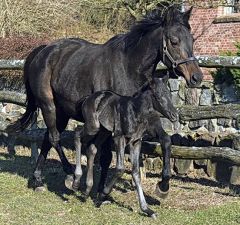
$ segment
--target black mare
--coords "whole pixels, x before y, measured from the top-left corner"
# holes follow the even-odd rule
[[[173,122],[178,120],[178,114],[171,101],[171,95],[166,82],[169,78],[154,78],[144,86],[132,97],[121,96],[111,91],[99,91],[89,96],[80,104],[79,113],[82,114],[85,122],[82,130],[77,130],[75,138],[76,158],[76,162],[75,179],[72,186],[73,190],[78,190],[80,183],[80,179],[82,175],[81,162],[81,148],[85,148],[87,155],[87,172],[85,197],[88,197],[93,185],[93,168],[95,155],[99,149],[103,151],[100,154],[104,156],[104,149],[100,148],[107,138],[112,136],[115,147],[117,161],[115,174],[109,183],[104,188],[101,198],[105,198],[111,191],[115,183],[122,175],[124,171],[124,155],[126,147],[129,149],[132,166],[132,176],[136,186],[141,210],[149,216],[155,217],[155,213],[148,206],[146,202],[140,180],[139,159],[141,147],[141,140],[145,131],[157,130],[160,143],[165,143],[161,141],[167,136],[160,124],[152,124],[153,118],[160,118],[160,113]],[[170,174],[170,170],[165,172]],[[170,148],[171,144],[166,147]]]
[[[193,38],[190,31],[189,18],[192,10],[183,13],[173,6],[164,11],[155,10],[142,20],[134,25],[129,32],[114,37],[103,44],[93,44],[81,39],[62,39],[54,42],[41,49],[34,50],[26,60],[26,65],[24,69],[24,75],[27,97],[27,104],[26,111],[22,117],[14,124],[7,128],[6,132],[19,132],[32,123],[32,118],[39,107],[41,109],[47,129],[41,148],[34,174],[36,188],[41,189],[43,185],[41,174],[42,169],[48,153],[52,145],[57,150],[63,166],[64,171],[68,174],[74,174],[73,168],[66,158],[60,143],[60,135],[65,129],[70,118],[84,122],[83,117],[77,113],[78,102],[85,97],[97,91],[106,90],[111,90],[119,94],[131,96],[148,80],[152,78],[157,65],[160,60],[170,69],[174,70],[176,74],[182,75],[186,80],[189,86],[197,86],[202,80],[203,75],[196,60],[193,56]],[[99,187],[100,194],[103,190],[108,168],[112,159],[110,143],[111,143],[111,137],[103,144],[104,152],[109,152],[108,157],[99,160],[102,170]],[[163,171],[162,180],[157,186],[163,191],[167,192],[169,188],[169,174],[165,175]],[[164,151],[164,166],[163,170],[169,170],[170,165],[169,160],[170,152]],[[159,123],[158,119],[155,123]]]

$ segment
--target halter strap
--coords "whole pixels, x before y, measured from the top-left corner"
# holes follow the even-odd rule
[[[184,64],[190,61],[197,61],[197,60],[194,56],[181,60],[174,60],[170,53],[169,53],[166,42],[165,37],[163,34],[163,63],[165,63],[165,58],[167,57],[172,64],[172,68],[175,74],[176,74],[175,70],[179,65]]]

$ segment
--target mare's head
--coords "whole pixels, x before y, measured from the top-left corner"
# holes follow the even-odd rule
[[[163,62],[167,67],[173,69],[175,74],[183,76],[187,82],[188,85],[192,87],[198,86],[201,83],[203,76],[202,72],[193,53],[193,37],[191,33],[191,29],[189,23],[189,19],[191,14],[192,8],[185,12],[181,12],[174,6],[167,9],[164,13],[162,24],[163,28],[162,39],[162,44],[160,50],[160,55]]]
[[[152,91],[152,95],[153,107],[154,109],[162,114],[171,121],[174,122],[178,120],[178,113],[175,107],[173,106],[171,98],[171,93],[167,86],[167,82],[168,78],[167,76],[163,78],[153,78],[151,82],[150,83],[150,87]]]

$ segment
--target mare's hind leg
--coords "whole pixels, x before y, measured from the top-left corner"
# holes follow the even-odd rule
[[[45,161],[47,157],[47,155],[51,147],[51,143],[49,141],[48,136],[49,136],[47,131],[44,136],[43,143],[42,141],[41,151],[38,157],[35,170],[33,175],[34,177],[34,187],[36,191],[43,191],[44,189],[44,187],[41,174],[42,169]]]
[[[49,130],[49,139],[52,145],[56,149],[62,164],[64,172],[69,175],[72,174],[74,174],[74,169],[71,163],[69,163],[69,162],[65,155],[62,147],[60,141],[60,135],[65,129],[68,123],[69,119],[64,113],[59,110],[57,110],[56,113],[56,125],[50,129]]]
[[[40,154],[38,158],[36,168],[34,174],[34,175],[36,182],[36,186],[40,189],[43,185],[41,178],[41,171],[42,169],[48,153],[51,147],[55,147],[57,151],[63,166],[63,170],[68,174],[74,173],[73,172],[72,165],[69,163],[64,153],[60,144],[60,133],[66,128],[69,118],[67,117],[59,111],[56,111],[54,103],[52,100],[48,100],[50,101],[45,102],[45,104],[42,103],[41,108],[44,120],[48,130],[46,134],[45,135]]]

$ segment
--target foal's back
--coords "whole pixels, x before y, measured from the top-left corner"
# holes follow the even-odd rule
[[[101,126],[105,127],[109,131],[113,132],[115,125],[116,116],[118,115],[118,102],[119,104],[121,98],[128,98],[130,97],[125,97],[118,95],[115,93],[111,91],[98,91],[86,98],[86,99],[82,105],[81,109],[83,118],[84,118],[85,123],[84,125],[85,133],[89,135],[94,135],[97,133]]]

